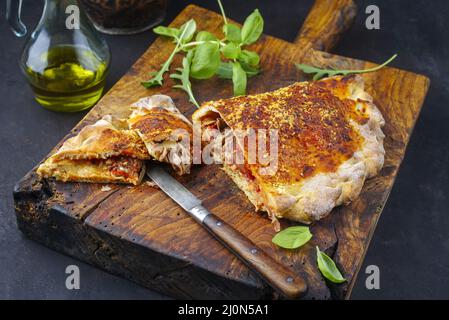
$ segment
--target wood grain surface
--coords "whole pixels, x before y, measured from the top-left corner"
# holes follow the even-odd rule
[[[101,185],[80,183],[61,183],[50,180],[40,180],[32,169],[15,187],[14,195],[18,226],[27,236],[48,246],[175,298],[279,298],[252,270],[251,271],[161,191],[145,184],[135,187],[111,185],[111,191],[101,191]],[[339,299],[348,298],[384,205],[391,189],[430,82],[426,77],[394,68],[385,68],[378,72],[363,75],[369,92],[385,118],[385,164],[379,175],[366,182],[359,198],[349,205],[337,208],[326,218],[310,227],[314,237],[309,243],[297,250],[283,250],[272,244],[273,227],[264,214],[256,213],[249,201],[218,166],[194,166],[191,175],[177,179],[203,201],[204,207],[232,226],[285,266],[305,279],[309,289],[304,299]],[[251,47],[260,54],[263,73],[249,80],[248,93],[259,93],[279,88],[295,82],[309,79],[295,68],[293,61],[317,65],[358,69],[374,66],[368,62],[338,56],[317,50],[331,48],[338,36],[330,26],[342,32],[353,15],[352,1],[330,1],[339,5],[322,17],[328,21],[320,25],[318,13],[328,1],[318,0],[307,20],[296,45],[267,35]],[[184,92],[171,88],[173,81],[167,77],[162,88],[145,89],[140,85],[170,54],[174,44],[168,39],[158,38],[128,72],[98,103],[64,140],[78,132],[83,126],[93,123],[105,114],[128,116],[130,104],[142,97],[158,93],[169,94],[186,117],[195,111]],[[192,17],[196,20],[199,29],[207,30],[221,36],[221,18],[219,14],[194,6],[189,6],[170,24],[177,27]],[[207,81],[193,81],[193,88],[198,101],[230,97],[232,93],[232,84],[228,81],[215,78]],[[332,257],[348,282],[337,285],[326,282],[316,267],[315,245]],[[178,67],[181,58],[176,56],[173,67]],[[294,223],[281,221],[282,229]]]

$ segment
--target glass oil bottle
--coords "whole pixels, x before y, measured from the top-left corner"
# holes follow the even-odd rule
[[[105,85],[105,80],[110,60],[110,53],[107,44],[98,34],[84,13],[76,0],[45,0],[42,16],[36,28],[28,39],[20,57],[20,66],[26,77],[34,93],[36,101],[46,108],[54,111],[69,112],[81,111],[94,105],[101,96]],[[19,19],[21,0],[7,0],[8,20],[16,36],[23,36],[27,33],[25,25]]]

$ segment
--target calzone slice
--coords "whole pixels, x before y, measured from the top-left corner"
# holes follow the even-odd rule
[[[37,172],[42,177],[53,177],[61,181],[86,182],[111,183],[122,183],[139,184],[144,174],[144,159],[150,159],[149,155],[144,144],[136,132],[127,129],[127,123],[111,116],[106,116],[94,124],[85,126],[77,135],[66,140],[59,150],[38,167]]]
[[[153,95],[153,96],[142,98],[131,106],[132,112],[128,120],[129,129],[135,130],[144,142],[151,157],[158,161],[169,163],[174,169],[180,175],[189,173],[192,161],[191,153],[192,137],[192,126],[190,121],[184,116],[180,112],[174,104],[171,98],[165,95]]]
[[[329,78],[321,81],[295,83],[290,86],[266,93],[232,98],[204,103],[192,116],[195,130],[200,127],[204,143],[212,143],[215,136],[208,131],[218,130],[231,132],[264,129],[275,129],[278,134],[276,171],[264,175],[261,163],[250,164],[248,151],[241,139],[237,139],[236,147],[244,156],[244,164],[225,163],[223,169],[243,191],[256,208],[267,212],[276,223],[276,218],[286,218],[305,223],[309,223],[323,218],[336,206],[350,202],[358,196],[366,179],[375,175],[381,170],[384,161],[383,134],[381,129],[384,124],[384,119],[369,94],[364,91],[363,79],[359,76],[346,76]],[[226,156],[226,152],[222,151],[218,158]]]

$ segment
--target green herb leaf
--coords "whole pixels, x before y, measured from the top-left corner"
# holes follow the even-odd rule
[[[230,62],[222,62],[221,60],[219,67],[216,72],[217,76],[223,79],[232,79],[232,63]]]
[[[195,53],[192,61],[191,72],[191,77],[198,79],[207,79],[213,76],[217,70],[219,66],[220,62],[220,54],[219,47],[216,43],[207,42],[196,46]]]
[[[226,58],[231,59],[236,59],[239,55],[241,51],[240,47],[231,42],[229,42],[223,47],[222,47],[221,51]]]
[[[359,74],[373,72],[379,70],[387,65],[397,57],[397,54],[395,54],[382,64],[372,68],[360,70],[349,70],[327,69],[323,69],[316,67],[304,64],[296,64],[296,67],[305,73],[310,74],[314,74],[313,80],[318,80],[324,77],[331,77],[337,75],[342,75],[344,76],[350,74]]]
[[[262,72],[258,66],[260,58],[257,53],[246,50],[242,50],[241,46],[253,43],[258,39],[263,31],[264,22],[262,17],[257,9],[246,18],[243,28],[228,22],[221,1],[217,0],[223,17],[224,24],[223,29],[226,39],[219,39],[211,33],[206,31],[201,31],[196,34],[197,28],[196,22],[192,19],[177,28],[165,27],[161,26],[154,28],[154,33],[164,36],[174,38],[176,45],[171,54],[162,66],[159,71],[151,73],[152,78],[141,83],[147,88],[162,85],[164,74],[169,70],[174,57],[178,53],[186,54],[182,62],[182,68],[176,68],[177,72],[169,76],[182,82],[174,86],[184,90],[189,94],[189,98],[197,107],[198,104],[193,96],[190,79],[207,79],[216,74],[222,78],[233,80],[234,95],[242,95],[246,93],[247,79]],[[232,61],[221,61],[221,58]],[[195,37],[195,41],[191,40]]]
[[[141,83],[146,89],[156,86],[161,86],[163,83],[163,77],[161,73],[157,72],[150,73],[150,75],[154,76],[150,79],[142,82]]]
[[[334,72],[334,70],[330,70],[329,69],[330,73],[326,73],[326,70],[325,70],[308,65],[302,64],[296,64],[296,67],[302,71],[307,74],[313,74],[314,72],[313,80],[315,81],[320,79],[326,76],[326,75],[330,76],[332,73],[332,75],[336,75],[337,74],[332,72]]]
[[[154,72],[150,73],[153,77],[150,79],[140,83],[146,88],[148,88],[156,86],[161,86],[163,83],[163,77],[164,73],[168,71],[174,56],[178,51],[179,45],[179,43],[174,49],[169,57],[158,72]]]
[[[309,227],[305,226],[294,226],[285,229],[278,233],[273,237],[272,242],[280,247],[288,249],[294,249],[298,248],[302,246],[306,243],[312,238],[312,234],[310,232]]]
[[[195,24],[196,29],[196,25],[193,20],[189,20],[186,24],[184,24],[179,37],[176,45],[169,57],[161,67],[161,69],[157,72],[152,72],[151,75],[154,76],[150,79],[140,83],[146,88],[157,86],[161,86],[163,83],[163,77],[164,73],[168,71],[171,64],[175,55],[175,54],[179,52],[181,43],[179,39],[184,39],[186,32],[190,32],[191,28],[189,25]]]
[[[196,37],[196,41],[216,41],[217,39],[212,33],[205,31],[201,31],[197,33]]]
[[[181,84],[176,85],[173,87],[178,88],[183,90],[188,93],[189,99],[189,101],[193,103],[199,109],[199,105],[194,96],[192,90],[190,80],[189,81],[190,68],[192,61],[193,55],[193,51],[189,51],[185,57],[183,59],[182,64],[182,68],[177,68],[178,73],[171,74],[170,77],[181,81]]]
[[[233,63],[232,76],[233,86],[234,96],[236,96],[245,95],[246,91],[247,79],[246,73],[243,69],[239,62],[235,62]]]
[[[246,44],[250,44],[256,42],[262,33],[264,25],[264,21],[258,9],[257,9],[247,17],[242,28],[241,35],[242,39],[242,43]]]
[[[220,62],[220,65],[216,73],[220,78],[225,79],[232,79],[233,70],[233,66],[232,62]],[[256,67],[249,66],[241,63],[242,69],[246,72],[247,76],[248,77],[252,77],[260,73],[260,69]]]
[[[170,37],[175,39],[179,36],[180,32],[180,30],[176,28],[167,27],[161,26],[159,26],[155,28],[154,27],[153,32],[159,35]]]
[[[231,42],[239,44],[242,41],[241,30],[237,25],[231,24],[225,24],[223,27],[223,32],[225,35],[226,40],[227,40]]]
[[[239,63],[241,64],[243,69],[246,73],[248,77],[252,77],[260,73],[261,71],[261,69],[259,67],[253,66],[248,65],[243,63]]]
[[[260,59],[259,55],[255,52],[247,50],[242,50],[239,55],[238,58],[239,61],[245,64],[252,66],[256,66],[259,64],[260,60]]]
[[[341,283],[346,281],[346,280],[341,274],[334,262],[330,257],[320,250],[318,246],[316,247],[317,255],[317,261],[318,267],[321,272],[325,278],[326,278],[332,282],[337,283]]]
[[[191,41],[196,30],[196,24],[195,20],[191,19],[190,20],[183,24],[180,28],[180,32],[181,36],[179,38],[179,42],[184,43]]]

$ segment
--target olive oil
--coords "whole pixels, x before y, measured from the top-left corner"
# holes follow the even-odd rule
[[[107,69],[107,63],[103,61],[92,51],[80,46],[65,45],[63,46],[55,46],[48,51],[37,56],[30,56],[25,67],[25,72],[32,89],[35,94],[35,99],[44,107],[53,111],[72,112],[83,110],[93,106],[101,96],[104,88]]]

